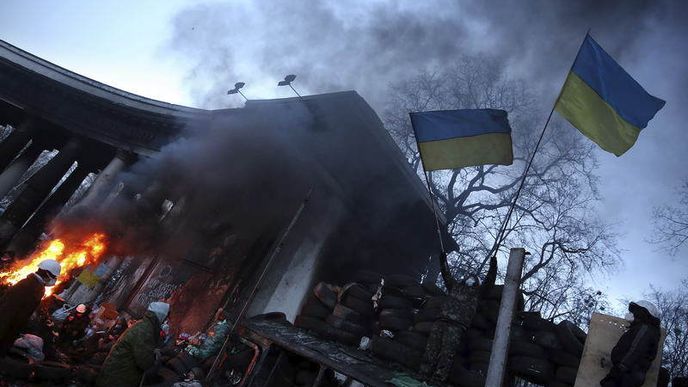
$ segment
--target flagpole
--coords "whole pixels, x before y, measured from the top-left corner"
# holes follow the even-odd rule
[[[420,161],[421,167],[423,171],[431,205],[432,211],[435,219],[435,223],[439,242],[442,254],[446,252],[442,236],[440,222],[432,192],[429,175],[428,171],[425,169],[424,162],[422,156],[420,152],[420,146],[414,129],[414,139],[415,139],[419,157]]]
[[[497,253],[501,244],[501,240],[505,232],[512,214],[524,185],[535,156],[538,151],[549,123],[550,123],[551,119],[562,94],[567,79],[565,79],[560,89],[557,97],[554,103],[541,132],[533,152],[527,165],[520,183],[510,207],[497,235],[494,244],[487,257],[488,258]],[[577,54],[572,63],[569,70],[566,74],[566,78],[571,72],[585,40],[585,37],[579,48]],[[590,32],[590,29],[588,29],[585,36],[587,38]],[[487,259],[481,264],[480,269],[482,269]]]
[[[421,165],[423,169],[425,177],[426,185],[429,193],[431,205],[435,220],[438,237],[442,253],[446,253],[441,232],[441,230],[439,218],[433,197],[429,178],[428,171],[426,171],[422,162],[422,157],[421,159]]]

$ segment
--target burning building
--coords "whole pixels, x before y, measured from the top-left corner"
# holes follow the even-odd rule
[[[220,306],[231,316],[248,304],[248,315],[278,310],[293,319],[305,294],[319,280],[342,282],[361,269],[385,273],[403,273],[419,277],[427,273],[429,257],[439,251],[432,212],[424,187],[369,105],[354,91],[272,100],[248,101],[242,109],[205,110],[169,104],[128,93],[68,71],[0,40],[0,125],[10,125],[0,144],[0,188],[4,210],[0,216],[0,251],[14,251],[18,259],[4,267],[0,281],[8,283],[27,273],[36,260],[48,253],[69,264],[62,294],[70,303],[89,302],[108,303],[137,316],[150,301],[164,299],[172,303],[171,326],[178,331],[193,331],[204,328]]]

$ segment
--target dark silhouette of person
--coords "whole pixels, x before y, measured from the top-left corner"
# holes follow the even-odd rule
[[[482,294],[486,293],[493,286],[496,279],[497,265],[496,257],[491,257],[488,273],[482,286],[479,279],[476,275],[464,275],[458,280],[451,275],[446,253],[441,253],[440,258],[440,269],[449,297],[442,305],[440,319],[435,322],[428,340],[421,365],[421,373],[433,380],[442,382],[446,380],[451,369],[455,355],[471,323],[476,312],[478,300]]]
[[[612,368],[606,377],[599,382],[601,387],[639,387],[643,385],[648,371],[658,352],[658,347],[661,334],[657,308],[651,303],[646,301],[630,302],[628,309],[633,319],[630,325],[612,350],[611,354]]]
[[[22,330],[26,327],[31,316],[38,307],[45,293],[45,287],[54,285],[61,271],[61,266],[56,260],[45,260],[40,263],[36,272],[29,275],[25,278],[6,290],[0,300],[0,357],[5,356]]]

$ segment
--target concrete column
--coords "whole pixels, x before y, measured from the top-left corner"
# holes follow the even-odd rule
[[[0,218],[0,246],[4,246],[9,242],[16,232],[29,218],[40,205],[54,187],[69,169],[71,165],[75,160],[80,150],[80,141],[76,139],[71,139],[68,143],[64,145],[57,155],[51,159],[48,163],[24,183],[24,187],[21,193],[6,209]]]
[[[120,150],[105,168],[100,172],[84,197],[84,198],[79,201],[78,206],[93,207],[100,205],[112,188],[116,177],[132,160],[134,156],[129,153]]]
[[[19,180],[34,162],[43,150],[41,146],[34,142],[32,142],[21,154],[21,155],[12,162],[0,175],[0,198],[2,198],[15,186],[19,183]]]
[[[23,125],[18,128],[15,128],[6,139],[0,142],[0,171],[4,170],[16,156],[26,145],[30,139],[30,134],[27,125]]]
[[[6,250],[15,252],[19,256],[24,256],[32,250],[36,241],[46,227],[59,212],[83,181],[89,172],[89,169],[79,164],[76,168],[58,188],[40,207],[16,234],[9,244]]]
[[[124,197],[131,198],[133,199],[134,194],[129,192],[124,182],[120,182],[115,185],[105,198],[102,203],[98,208],[103,211],[109,208],[116,202]]]

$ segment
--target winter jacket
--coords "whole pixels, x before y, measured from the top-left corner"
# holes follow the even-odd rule
[[[658,347],[661,333],[659,320],[651,315],[643,308],[635,306],[640,309],[629,308],[634,315],[634,319],[628,329],[621,337],[611,352],[612,368],[607,376],[600,382],[600,386],[609,387],[615,386],[628,387],[641,386],[644,382],[647,373],[658,352]]]
[[[643,322],[634,322],[622,336],[612,351],[611,356],[612,363],[616,366],[623,369],[636,369],[645,372],[650,368],[652,361],[656,358],[660,336],[660,329],[658,325],[654,325]]]
[[[44,285],[35,274],[31,274],[8,289],[0,300],[0,357],[4,356],[11,347],[21,331],[26,327],[31,316],[39,305],[45,291]]]
[[[113,346],[104,362],[96,383],[97,387],[119,386],[118,387],[138,386],[145,371],[154,366],[155,362],[154,350],[161,344],[160,333],[160,323],[154,313],[148,311],[142,320],[124,332]]]

